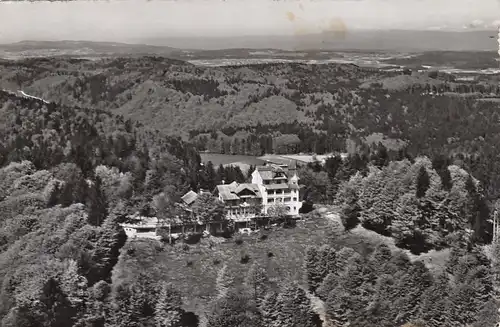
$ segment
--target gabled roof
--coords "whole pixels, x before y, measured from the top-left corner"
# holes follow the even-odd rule
[[[257,195],[259,194],[259,190],[257,185],[256,184],[244,183],[238,185],[235,190],[234,193],[239,194],[244,190],[249,190],[253,193]]]
[[[256,170],[260,175],[263,180],[271,180],[277,177],[277,175],[283,174],[284,176],[280,178],[286,178],[287,174],[287,170],[277,165],[272,164],[270,165],[260,166],[256,167]]]
[[[216,189],[220,196],[222,197],[223,201],[230,200],[236,200],[240,198],[238,195],[245,190],[248,190],[255,194],[256,197],[262,197],[259,190],[258,185],[249,183],[245,183],[239,184],[235,182],[229,184],[217,185]]]
[[[218,193],[222,198],[223,201],[230,200],[236,200],[240,198],[235,194],[232,191],[234,190],[231,184],[224,184],[222,185],[217,185],[216,188]]]
[[[184,203],[188,205],[190,205],[195,201],[198,196],[198,194],[191,190],[188,192],[181,198]]]

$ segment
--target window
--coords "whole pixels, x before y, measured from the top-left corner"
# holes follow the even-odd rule
[[[267,202],[270,203],[274,203],[274,199],[270,198],[272,199],[268,199]]]
[[[294,196],[293,201],[297,201],[297,198],[295,197]]]
[[[276,190],[276,194],[282,194],[282,190]]]
[[[291,208],[288,206],[286,208],[289,212]]]
[[[291,200],[291,198],[289,197],[287,197],[285,198],[284,199],[285,202],[290,202]]]
[[[155,228],[146,228],[142,229],[138,229],[137,232],[140,233],[145,233],[154,232],[155,230]]]

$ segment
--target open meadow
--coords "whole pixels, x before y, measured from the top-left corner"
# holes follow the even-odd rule
[[[237,164],[240,163],[248,165],[263,165],[264,161],[254,156],[242,155],[221,154],[215,153],[200,153],[200,156],[203,163],[208,163],[210,160],[214,166],[233,164]]]
[[[321,207],[304,217],[305,221],[299,221],[295,228],[279,228],[254,234],[250,236],[242,236],[236,235],[229,239],[217,238],[201,239],[199,243],[190,245],[183,243],[172,245],[166,244],[147,254],[146,260],[143,252],[137,251],[138,261],[147,260],[161,278],[177,285],[183,296],[186,309],[194,312],[203,317],[207,310],[206,305],[216,293],[216,281],[218,273],[225,265],[233,285],[241,285],[252,263],[257,262],[265,268],[271,280],[277,282],[288,279],[299,281],[305,287],[303,260],[308,246],[318,246],[329,244],[340,250],[343,247],[350,247],[362,254],[368,254],[380,243],[385,243],[394,251],[399,250],[392,239],[367,230],[360,226],[346,233],[341,225],[337,207]],[[412,260],[421,260],[435,273],[441,271],[449,255],[449,250],[433,251],[418,256],[407,253]],[[129,247],[142,247],[141,244],[151,247],[143,243],[156,242],[151,240],[130,241]]]

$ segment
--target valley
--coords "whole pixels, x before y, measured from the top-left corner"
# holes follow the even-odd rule
[[[473,326],[494,327],[498,319],[499,242],[493,225],[500,196],[500,113],[500,80],[493,52],[384,52],[380,51],[239,49],[223,50],[181,50],[165,47],[70,41],[57,43],[24,42],[0,47],[0,177],[0,317],[2,326],[42,326],[36,321],[49,321],[44,326],[111,327],[125,326],[234,327],[419,326],[434,327]],[[250,198],[269,208],[270,199],[293,199],[302,207],[293,218],[281,212],[257,214],[252,218],[269,219],[258,231],[240,234],[228,212],[247,213]],[[137,218],[161,221],[167,228],[153,230],[158,238],[128,238],[120,226]],[[199,224],[204,232],[183,230],[188,224]],[[175,240],[170,237],[174,226],[183,231]],[[210,224],[220,227],[212,233]]]

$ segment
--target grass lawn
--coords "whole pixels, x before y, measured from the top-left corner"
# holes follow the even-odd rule
[[[216,168],[221,164],[224,165],[234,163],[240,163],[250,165],[260,165],[264,164],[264,161],[259,159],[255,156],[237,155],[224,154],[208,153],[200,153],[200,156],[203,163],[208,163],[210,160]]]

